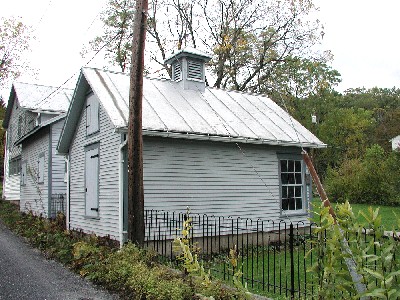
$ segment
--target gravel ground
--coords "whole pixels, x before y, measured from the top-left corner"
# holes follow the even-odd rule
[[[45,259],[38,249],[34,249],[21,238],[17,236],[4,226],[0,220],[0,299],[9,300],[16,299],[20,300],[27,299],[33,300],[40,299],[59,300],[57,299],[86,300],[96,299],[103,300],[119,299],[118,297],[98,288],[86,280],[73,273],[57,262]]]

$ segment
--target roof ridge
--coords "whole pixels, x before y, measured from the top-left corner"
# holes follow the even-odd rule
[[[55,86],[51,85],[47,85],[34,83],[30,83],[19,81],[17,81],[13,83],[13,85],[16,84],[21,84],[33,86],[40,87],[50,88],[66,90],[74,90],[70,88],[68,88]]]

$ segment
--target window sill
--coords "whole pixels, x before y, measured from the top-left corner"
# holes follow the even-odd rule
[[[282,210],[281,211],[280,216],[281,218],[288,217],[306,216],[309,216],[309,213],[305,212],[307,211],[291,212],[285,211],[285,212],[284,214]]]

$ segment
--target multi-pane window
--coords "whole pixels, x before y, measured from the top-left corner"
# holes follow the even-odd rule
[[[281,191],[282,210],[287,211],[296,211],[303,210],[304,205],[303,204],[303,181],[302,162],[301,160],[285,159],[281,159],[280,162]]]
[[[21,158],[20,156],[15,158],[14,157],[11,161],[10,159],[9,168],[9,174],[12,175],[16,175],[20,174],[21,168]]]

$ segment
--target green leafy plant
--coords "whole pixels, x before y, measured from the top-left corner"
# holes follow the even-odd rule
[[[336,213],[338,226],[335,222],[328,209],[322,205],[319,213],[321,225],[315,228],[314,234],[318,237],[314,243],[312,251],[317,257],[316,263],[308,270],[313,273],[316,280],[316,293],[319,298],[330,299],[337,297],[356,299],[363,297],[377,297],[383,299],[398,299],[400,292],[400,282],[399,259],[400,252],[398,236],[387,236],[381,223],[378,209],[374,210],[370,208],[367,212],[361,212],[370,227],[366,229],[358,223],[352,211],[350,204],[346,202],[337,206]],[[355,271],[361,279],[360,283],[365,285],[366,291],[361,293],[356,290],[354,281],[345,262],[350,259],[355,263]],[[346,237],[350,251],[343,251],[343,237]]]
[[[240,297],[238,298],[251,299],[251,297],[250,292],[249,292],[247,287],[247,283],[243,284],[241,280],[243,274],[238,266],[239,256],[237,249],[235,244],[234,249],[230,249],[229,254],[229,261],[232,268],[231,270],[233,274],[233,283],[238,292],[238,293]]]
[[[201,284],[208,288],[211,284],[210,273],[205,271],[203,263],[199,262],[195,247],[190,241],[190,232],[192,228],[191,224],[192,220],[189,215],[187,211],[186,218],[183,223],[183,228],[181,232],[182,237],[178,237],[174,239],[173,250],[178,254],[177,259],[181,261],[184,269],[185,274],[197,275],[200,279]]]
[[[238,252],[236,248],[230,250],[227,258],[232,268],[234,290],[227,291],[227,288],[223,288],[221,282],[217,280],[211,280],[210,271],[205,270],[203,262],[199,261],[198,256],[199,249],[196,244],[193,244],[190,239],[190,235],[192,228],[192,221],[188,209],[181,232],[181,237],[174,238],[173,250],[178,254],[177,259],[182,262],[182,266],[184,270],[185,277],[189,284],[196,289],[201,291],[202,299],[251,299],[251,295],[247,288],[247,284],[243,285],[241,281],[242,273],[238,265]]]

